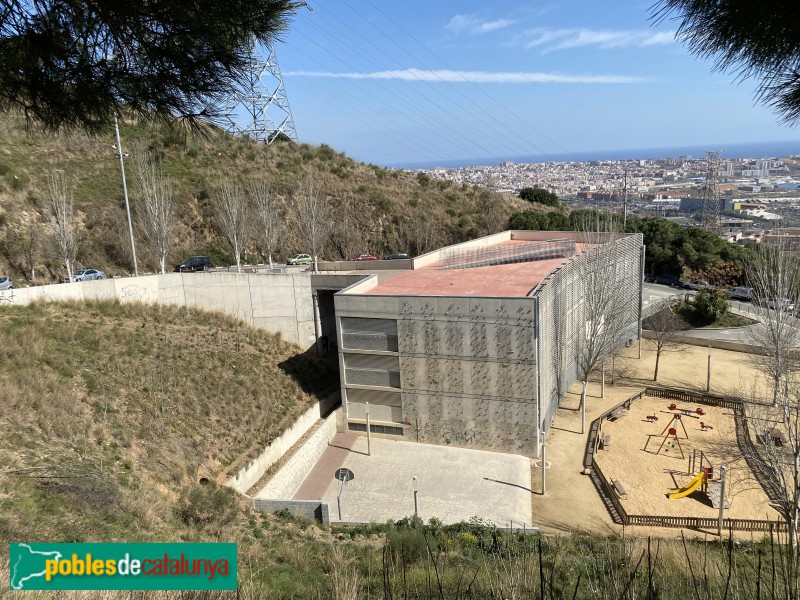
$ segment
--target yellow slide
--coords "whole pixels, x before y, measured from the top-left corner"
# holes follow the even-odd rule
[[[679,499],[687,496],[698,489],[705,482],[706,474],[705,472],[701,472],[693,478],[688,484],[682,487],[670,490],[669,495],[669,499]]]

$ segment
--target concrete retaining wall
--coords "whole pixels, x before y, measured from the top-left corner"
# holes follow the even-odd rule
[[[673,339],[679,343],[703,347],[719,349],[755,354],[764,354],[764,349],[757,346],[734,340],[709,339],[683,335],[676,335]],[[655,339],[656,336],[654,332],[647,330],[643,330],[642,335],[643,339]]]
[[[247,494],[248,490],[257,482],[272,465],[279,461],[290,448],[312,427],[340,401],[338,391],[319,403],[313,406],[299,417],[297,421],[264,449],[258,457],[252,460],[224,484],[242,494]]]
[[[319,501],[299,500],[282,500],[254,499],[254,506],[255,510],[268,513],[273,513],[285,510],[294,516],[309,519],[315,519],[325,524],[330,524],[330,516],[328,503]]]
[[[185,306],[226,313],[268,331],[281,334],[287,340],[306,348],[315,342],[311,281],[309,273],[287,274],[257,274],[213,272],[209,273],[176,273],[32,287],[0,292],[0,307],[6,303],[24,305],[37,300],[52,301],[98,301],[102,300]]]
[[[258,498],[273,499],[291,499],[327,447],[330,441],[336,433],[336,411],[326,418],[322,425],[275,474],[258,494]]]

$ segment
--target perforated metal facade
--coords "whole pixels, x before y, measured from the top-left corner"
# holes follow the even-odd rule
[[[561,398],[578,376],[575,358],[576,343],[586,330],[586,270],[596,261],[615,261],[607,284],[619,290],[626,324],[624,335],[635,337],[638,327],[640,300],[642,245],[640,236],[628,236],[606,243],[593,252],[581,251],[566,260],[526,297],[388,296],[359,293],[358,285],[335,296],[339,335],[342,393],[348,421],[357,424],[365,420],[364,404],[369,401],[371,422],[401,429],[406,439],[536,455]]]

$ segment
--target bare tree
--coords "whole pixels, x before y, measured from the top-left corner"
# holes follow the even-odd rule
[[[29,215],[26,224],[25,235],[21,237],[20,241],[22,250],[24,254],[27,268],[30,274],[31,281],[34,281],[36,277],[35,263],[40,240],[39,235],[39,229],[32,215]]]
[[[761,324],[748,329],[753,344],[762,350],[753,356],[761,371],[768,375],[772,384],[773,405],[778,406],[781,402],[782,389],[787,385],[787,378],[798,368],[798,358],[797,347],[800,342],[800,331],[797,327],[797,319],[788,311],[783,309],[784,302],[796,303],[800,298],[800,263],[791,256],[784,237],[779,235],[770,236],[770,241],[760,246],[756,255],[747,262],[745,267],[747,279],[752,289],[753,298],[762,304]],[[773,308],[766,307],[767,301],[772,301]]]
[[[644,321],[643,327],[653,333],[656,350],[656,358],[653,381],[657,381],[659,369],[660,359],[663,353],[672,349],[675,349],[678,345],[677,337],[679,332],[684,328],[681,321],[672,311],[671,306],[666,306],[664,309],[659,311]]]
[[[153,156],[143,149],[135,153],[134,163],[141,196],[141,203],[139,211],[140,222],[146,239],[158,256],[160,270],[162,274],[166,272],[166,259],[175,238],[176,218],[173,202],[173,191],[171,179],[165,176],[156,164]]]
[[[74,208],[73,187],[71,182],[64,170],[53,170],[50,176],[50,201],[48,206],[50,214],[50,219],[57,256],[63,261],[67,270],[68,278],[72,279],[74,262],[77,249],[77,229],[74,217]]]
[[[246,198],[237,184],[229,180],[224,180],[218,192],[221,230],[235,256],[237,272],[241,272],[241,255],[247,240],[248,224],[247,203]]]
[[[508,216],[503,204],[503,199],[501,195],[487,190],[483,190],[479,193],[478,200],[478,207],[481,217],[483,228],[487,234],[493,234],[498,232],[504,230],[508,221]]]
[[[750,425],[761,442],[752,458],[769,474],[776,503],[789,528],[790,545],[796,570],[798,559],[798,525],[800,521],[800,390],[796,377],[798,366],[798,344],[800,340],[799,322],[784,305],[800,300],[800,262],[793,256],[785,237],[774,236],[758,250],[758,255],[747,263],[746,272],[754,298],[765,304],[770,300],[773,308],[762,308],[760,325],[750,328],[753,343],[758,349],[754,355],[755,362],[768,379],[771,388],[772,406],[767,408],[751,405],[748,409]],[[795,569],[794,577],[800,575]]]
[[[441,238],[439,227],[435,219],[429,216],[425,216],[421,213],[417,211],[412,226],[412,239],[417,256],[430,251],[437,246]]]
[[[635,270],[626,258],[620,255],[612,245],[616,237],[610,220],[600,218],[599,213],[593,220],[589,220],[579,232],[579,238],[585,249],[576,259],[577,277],[582,286],[582,301],[575,308],[583,325],[582,330],[572,337],[573,351],[582,385],[581,400],[581,433],[585,432],[586,393],[590,375],[617,351],[631,334],[631,327],[638,323],[639,287],[633,284],[641,280],[637,266]]]
[[[250,201],[258,221],[258,228],[260,240],[264,245],[270,267],[273,265],[273,252],[279,245],[285,229],[284,220],[284,213],[282,205],[271,193],[269,182],[265,179],[252,179],[247,186],[247,190]]]
[[[365,244],[365,236],[358,222],[353,217],[354,210],[352,200],[347,200],[340,206],[339,217],[333,227],[331,235],[331,243],[334,248],[345,260],[357,256],[363,252],[367,251]]]
[[[309,172],[304,178],[296,195],[296,206],[292,214],[294,222],[300,236],[310,243],[314,262],[314,272],[318,272],[318,253],[326,244],[330,235],[332,211],[327,199],[320,193],[314,176]]]

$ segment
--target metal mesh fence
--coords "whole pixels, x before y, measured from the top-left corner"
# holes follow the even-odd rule
[[[620,336],[621,344],[625,336],[635,337],[637,332],[640,300],[642,238],[636,234],[610,242],[590,251],[577,255],[552,273],[535,293],[538,302],[539,366],[539,392],[541,427],[546,433],[562,397],[579,376],[575,349],[579,344],[579,336],[586,336],[586,320],[603,316],[586,314],[584,299],[588,282],[586,276],[587,270],[594,268],[592,262],[613,260],[613,266],[604,285],[613,286],[614,293],[610,295],[616,305],[615,310],[623,309],[623,321],[627,324]]]
[[[575,240],[559,240],[520,242],[505,245],[476,248],[453,249],[443,253],[441,261],[441,268],[451,270],[493,265],[538,261],[559,258],[566,258],[576,255]]]

